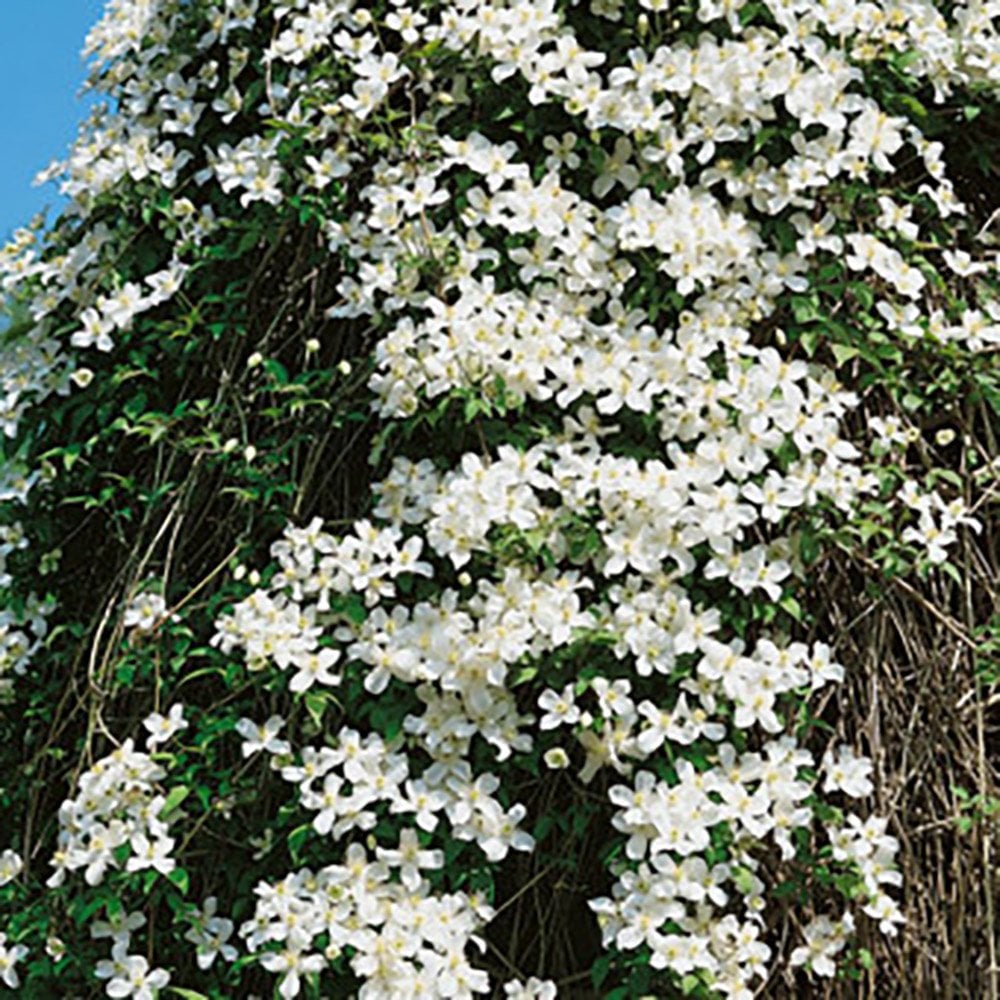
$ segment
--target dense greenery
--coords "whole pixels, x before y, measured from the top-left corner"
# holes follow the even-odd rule
[[[974,751],[943,820],[976,841],[984,882],[984,962],[949,964],[947,982],[997,997],[991,842],[997,810],[988,746],[990,694],[1000,678],[995,529],[1000,391],[995,198],[1000,44],[989,4],[914,3],[429,0],[354,5],[348,0],[112,0],[88,40],[93,85],[109,98],[53,171],[72,201],[56,222],[22,230],[0,256],[10,324],[2,336],[3,462],[0,468],[0,663],[4,830],[0,843],[0,981],[25,996],[333,997],[808,996],[826,978],[853,996],[906,990],[889,956],[915,933],[897,855],[933,816],[911,817],[884,764],[919,720],[898,731],[838,702],[837,689],[879,678],[850,645],[855,625],[898,592],[946,631],[972,676]]]

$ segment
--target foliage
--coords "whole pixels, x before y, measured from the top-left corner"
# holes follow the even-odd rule
[[[902,594],[954,637],[976,677],[976,791],[957,781],[946,823],[986,838],[995,809],[985,736],[996,649],[996,601],[988,586],[1000,400],[993,169],[1000,51],[991,13],[979,4],[622,2],[113,0],[88,39],[93,85],[109,98],[52,171],[73,201],[54,224],[22,229],[0,257],[10,325],[3,335],[3,464],[0,473],[0,670],[7,826],[0,863],[0,981],[29,995],[464,997],[803,995],[816,980],[886,982],[880,959],[906,924],[897,854],[911,829],[871,810],[890,799],[877,753],[864,755],[834,692],[870,678],[826,578],[842,567],[854,596]],[[996,995],[996,954],[977,986]],[[990,876],[985,931],[994,949]]]

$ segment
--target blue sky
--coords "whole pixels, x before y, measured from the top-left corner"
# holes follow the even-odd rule
[[[77,123],[86,115],[86,103],[76,97],[86,72],[80,54],[87,31],[99,18],[104,6],[103,0],[0,0],[0,243],[46,204],[55,207],[60,201],[56,184],[32,187],[33,176],[55,158],[61,158],[75,136]]]

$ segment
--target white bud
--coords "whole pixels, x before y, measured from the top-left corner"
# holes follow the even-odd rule
[[[94,377],[94,372],[88,368],[83,367],[74,371],[70,376],[71,381],[80,388],[84,388],[91,383]]]
[[[263,361],[263,355],[259,352],[254,352],[247,360],[247,367],[252,369],[260,365]]]
[[[568,767],[570,762],[566,751],[560,747],[554,747],[545,752],[543,758],[544,762],[549,768],[556,769],[562,769]]]
[[[352,366],[349,361],[343,360],[338,364],[337,369],[342,375],[346,376],[350,374],[352,370]]]
[[[312,354],[318,352],[320,349],[320,341],[316,338],[311,338],[306,341],[305,348],[306,354]]]

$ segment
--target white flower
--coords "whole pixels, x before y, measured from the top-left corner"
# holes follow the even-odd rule
[[[179,703],[172,705],[166,716],[156,712],[152,713],[142,723],[149,733],[146,742],[147,747],[152,748],[167,741],[179,731],[188,728],[189,724],[183,717],[184,706]]]
[[[28,953],[28,948],[22,944],[7,946],[7,937],[6,933],[0,933],[0,981],[11,989],[17,989],[20,985],[20,980],[15,967],[17,962],[24,958]]]
[[[0,856],[0,887],[4,886],[11,882],[20,874],[23,869],[23,862],[19,854],[10,849],[5,849]]]
[[[824,791],[839,790],[852,797],[862,797],[871,793],[874,788],[870,778],[873,767],[872,761],[865,757],[856,756],[852,748],[846,745],[842,745],[837,748],[836,757],[830,749],[824,754],[822,765],[826,778],[823,787]]]
[[[91,936],[95,939],[110,937],[114,945],[122,945],[126,953],[128,949],[128,943],[132,933],[142,928],[146,923],[146,917],[140,912],[128,912],[122,911],[110,916],[108,921],[94,921],[90,927]]]
[[[132,855],[128,860],[126,866],[128,871],[138,871],[151,868],[166,876],[176,868],[176,861],[169,855],[175,843],[174,838],[166,837],[151,840],[145,834],[137,833],[132,836],[130,843]]]
[[[284,754],[290,752],[290,744],[286,741],[278,739],[278,734],[285,724],[285,720],[281,716],[273,715],[260,725],[247,718],[240,718],[235,727],[236,732],[245,738],[241,747],[244,758],[261,751],[276,755]]]
[[[513,1000],[554,1000],[557,996],[557,986],[552,980],[541,980],[533,976],[524,983],[518,980],[512,980],[504,984],[504,996]]]
[[[142,956],[128,956],[123,960],[124,974],[110,979],[106,987],[107,995],[114,998],[133,998],[133,1000],[153,1000],[157,993],[169,983],[170,975],[163,969],[150,969],[148,961]]]
[[[199,969],[208,970],[220,955],[224,961],[231,962],[237,958],[238,953],[235,947],[227,943],[232,935],[234,926],[231,920],[216,915],[218,902],[215,896],[206,899],[201,910],[196,911],[192,928],[185,934],[185,939],[197,945],[197,954],[196,959]]]
[[[420,870],[441,868],[444,864],[444,853],[439,850],[421,849],[418,835],[415,830],[407,828],[400,832],[399,846],[397,850],[377,848],[376,856],[390,867],[400,867],[401,882],[412,891],[418,887],[420,882]]]
[[[148,632],[163,619],[166,613],[166,602],[162,595],[151,593],[140,593],[131,600],[124,614],[123,623],[126,628],[132,627],[141,632]]]
[[[975,275],[989,272],[991,268],[990,264],[986,262],[975,262],[966,251],[957,250],[943,250],[942,255],[945,262],[954,273],[962,277],[970,277]]]
[[[108,980],[105,990],[108,996],[116,998],[134,998],[134,1000],[153,1000],[159,990],[165,987],[171,976],[163,969],[150,969],[149,964],[145,957],[127,954],[128,947],[127,942],[119,941],[113,946],[111,959],[98,962],[95,969],[95,975],[99,978]]]
[[[325,648],[314,652],[304,653],[294,662],[298,669],[289,684],[290,690],[297,693],[306,691],[316,683],[328,686],[337,686],[341,680],[341,675],[332,671],[331,667],[340,659],[339,651],[329,648]]]
[[[538,706],[546,712],[539,721],[539,728],[543,730],[551,729],[563,724],[572,725],[580,719],[580,709],[576,706],[573,685],[569,684],[565,687],[561,695],[547,688],[538,698]]]
[[[278,992],[284,1000],[297,996],[300,991],[301,975],[322,970],[326,963],[321,954],[304,955],[290,947],[280,952],[270,952],[261,957],[261,964],[267,971],[285,973],[278,987]]]
[[[898,926],[904,924],[906,920],[895,901],[885,893],[877,893],[875,897],[870,903],[863,907],[863,912],[879,922],[879,930],[888,936],[896,936]]]
[[[84,367],[79,367],[70,374],[70,380],[79,388],[84,388],[91,383],[94,377],[94,373],[91,369]]]
[[[807,964],[814,974],[824,977],[833,977],[836,973],[836,965],[834,958],[846,945],[848,936],[853,930],[853,919],[848,912],[839,922],[831,921],[827,916],[820,916],[811,921],[802,931],[806,944],[795,949],[790,956],[790,963],[793,967]]]

